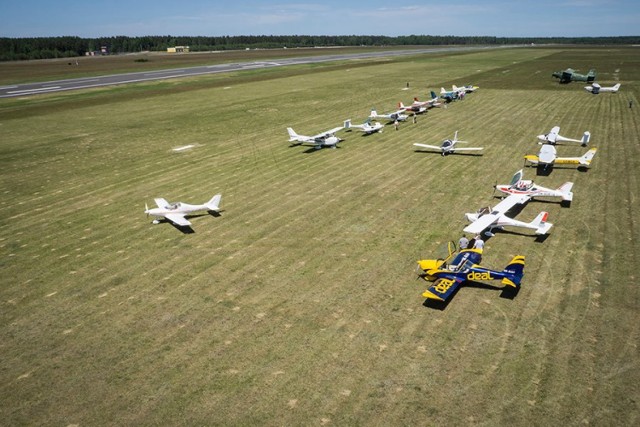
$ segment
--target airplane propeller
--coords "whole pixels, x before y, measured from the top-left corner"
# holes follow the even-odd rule
[[[145,212],[147,216],[148,218],[149,216],[149,211],[147,203],[145,203]]]

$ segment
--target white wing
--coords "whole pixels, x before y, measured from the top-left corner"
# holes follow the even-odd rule
[[[518,194],[512,194],[503,200],[494,207],[492,213],[497,213],[504,214],[517,204],[521,204],[526,202],[530,199],[530,195]]]
[[[457,151],[474,151],[483,150],[483,148],[481,147],[456,147],[452,150]],[[459,140],[458,142],[460,142]]]
[[[441,151],[443,149],[439,146],[434,146],[425,144],[417,143],[412,144],[415,146],[426,148],[428,148]]]
[[[184,214],[172,213],[170,214],[166,214],[165,217],[174,223],[180,226],[189,226],[192,224],[187,220],[185,219]]]
[[[311,138],[323,138],[329,136],[330,136],[343,129],[342,125],[341,127],[337,127],[324,132],[314,136]]]
[[[498,214],[492,214],[486,214],[482,216],[472,223],[463,229],[464,233],[478,234],[493,224],[498,220],[499,216]]]
[[[162,198],[155,198],[154,200],[157,206],[162,209],[166,208],[169,204],[166,199]]]

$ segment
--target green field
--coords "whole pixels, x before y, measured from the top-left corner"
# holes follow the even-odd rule
[[[640,420],[640,289],[638,285],[640,188],[640,48],[546,48],[497,49],[475,53],[357,61],[246,72],[0,101],[0,195],[0,260],[3,278],[0,284],[0,424],[7,425],[534,425],[636,425]],[[537,153],[536,137],[556,124],[567,137],[589,130],[598,152],[589,171],[558,167],[547,177],[528,167],[524,176],[550,188],[573,180],[575,198],[569,209],[556,202],[530,202],[517,217],[528,222],[545,209],[555,227],[544,241],[522,230],[500,233],[487,241],[483,263],[500,269],[516,254],[526,255],[524,284],[515,299],[502,298],[498,287],[463,286],[444,309],[423,306],[427,283],[415,277],[415,260],[432,256],[447,240],[457,240],[466,224],[464,213],[495,202],[492,185],[506,182],[523,164],[523,155]],[[478,92],[410,122],[369,137],[343,131],[341,148],[314,151],[288,145],[286,126],[308,135],[341,125],[346,118],[362,123],[372,106],[383,112],[452,83],[480,85]],[[203,215],[192,218],[194,233],[185,234],[169,224],[152,225],[143,210],[156,197],[202,204],[216,193],[222,193],[222,217]],[[601,84],[623,83],[619,94],[589,95],[579,82],[560,86],[550,73],[570,66],[581,71],[596,67]],[[446,156],[414,151],[413,142],[436,144],[456,131],[473,145],[486,147],[483,156]],[[558,147],[559,155],[578,156],[586,150],[576,144]],[[177,153],[172,148],[194,144],[194,149]]]

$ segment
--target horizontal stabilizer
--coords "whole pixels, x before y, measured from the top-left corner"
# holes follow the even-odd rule
[[[524,274],[525,256],[515,256],[508,265],[502,272],[507,276],[502,279],[502,284],[514,287],[519,287]]]

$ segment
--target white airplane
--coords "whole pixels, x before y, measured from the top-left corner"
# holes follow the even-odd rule
[[[342,139],[335,136],[335,133],[343,129],[343,127],[337,127],[316,135],[312,136],[299,135],[290,127],[287,128],[289,136],[289,142],[297,142],[297,145],[304,144],[309,144],[313,146],[317,149],[324,147],[330,147],[335,148]]]
[[[219,212],[220,210],[219,206],[221,199],[221,195],[217,194],[207,203],[199,205],[193,205],[181,202],[171,203],[167,202],[164,198],[155,198],[154,201],[158,207],[156,208],[149,209],[145,203],[145,214],[160,218],[165,218],[177,225],[185,227],[192,225],[185,217],[185,216],[197,211],[205,210],[211,212]],[[156,224],[160,223],[160,219],[154,219],[152,224]]]
[[[463,90],[467,93],[472,92],[480,88],[478,86],[468,85],[462,86],[464,87],[459,88],[455,85],[452,85],[452,90],[456,92],[461,92],[459,91]]]
[[[416,97],[414,97],[414,101],[411,105],[405,106],[401,101],[399,104],[399,108],[407,111],[411,111],[415,113],[421,113],[426,111],[431,108],[435,107],[439,107],[443,104],[438,101],[439,99],[435,92],[431,91],[431,99],[425,101],[421,101]]]
[[[501,229],[506,226],[520,227],[534,229],[536,235],[543,235],[548,233],[553,224],[546,222],[548,217],[548,213],[543,211],[532,221],[528,223],[522,222],[506,216],[506,212],[516,205],[526,203],[529,198],[524,195],[512,194],[499,203],[493,208],[489,207],[481,208],[475,213],[465,213],[466,219],[472,223],[463,229],[465,233],[479,234],[487,229],[489,229],[483,233],[487,236],[494,236],[492,229]]]
[[[466,143],[466,141],[461,141],[457,139],[458,131],[456,131],[453,140],[448,139],[444,140],[440,146],[436,146],[418,143],[414,143],[413,145],[418,147],[427,148],[435,150],[439,150],[444,157],[447,154],[453,153],[461,151],[478,151],[483,149],[483,147],[455,147],[459,143]]]
[[[557,153],[554,145],[544,144],[537,155],[524,155],[525,164],[528,162],[533,165],[542,165],[546,166],[554,164],[568,164],[579,165],[579,167],[589,167],[597,149],[593,148],[589,150],[583,155],[579,157],[557,157]]]
[[[602,92],[608,92],[617,93],[621,85],[620,83],[617,84],[611,87],[603,87],[599,85],[600,84],[594,82],[592,85],[586,86],[583,88],[587,91],[592,93],[593,94],[598,94]]]
[[[590,139],[590,131],[585,131],[581,140],[573,139],[564,137],[559,135],[560,127],[555,125],[548,134],[538,135],[539,144],[546,144],[546,143],[554,145],[560,142],[574,142],[581,143],[583,147],[587,145]]]
[[[404,114],[404,110],[402,109],[396,111],[391,113],[383,114],[378,114],[376,110],[372,109],[368,119],[386,119],[392,122],[396,121],[405,121],[408,117],[408,115]]]
[[[355,125],[351,124],[351,119],[347,119],[344,123],[344,129],[350,130],[351,129],[357,129],[363,132],[368,135],[380,131],[381,133],[384,126],[382,123],[375,121],[372,123],[371,121],[367,121],[359,125]]]
[[[537,185],[531,180],[523,180],[523,170],[521,169],[514,174],[510,183],[506,185],[495,185],[495,189],[507,195],[513,195],[513,194],[526,196],[527,200],[539,197],[559,197],[566,202],[572,202],[573,194],[571,190],[573,186],[573,182],[566,182],[558,188],[554,190]]]

